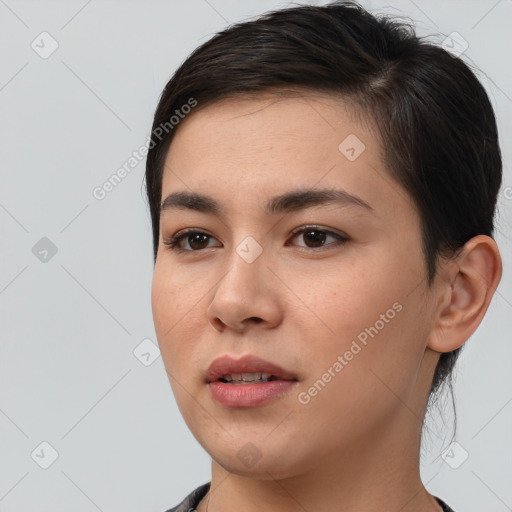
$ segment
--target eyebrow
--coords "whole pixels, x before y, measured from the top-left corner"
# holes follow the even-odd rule
[[[322,205],[335,204],[344,207],[356,206],[364,209],[371,213],[376,213],[371,205],[361,198],[349,193],[344,190],[327,188],[325,189],[301,189],[288,192],[269,199],[265,207],[265,212],[270,215],[282,214]],[[203,194],[184,191],[170,193],[161,204],[161,215],[172,209],[188,209],[221,217],[226,214],[220,203],[213,198]]]

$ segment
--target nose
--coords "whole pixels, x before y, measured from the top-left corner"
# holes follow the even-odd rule
[[[265,256],[265,251],[254,261],[248,262],[234,250],[228,262],[228,270],[216,286],[213,298],[207,309],[208,322],[219,332],[230,329],[239,333],[243,332],[256,324],[265,329],[276,327],[282,320],[282,303],[280,299],[278,282],[272,272],[268,267],[268,260]]]

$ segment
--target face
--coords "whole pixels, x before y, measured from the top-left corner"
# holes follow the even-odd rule
[[[160,241],[154,273],[152,299],[154,322],[162,356],[177,403],[190,430],[212,458],[227,470],[244,475],[288,477],[327,461],[361,453],[378,439],[401,439],[419,425],[411,420],[411,410],[421,411],[434,366],[426,348],[431,312],[426,295],[426,266],[421,250],[420,220],[413,202],[383,167],[379,137],[372,126],[334,97],[317,95],[304,97],[235,99],[224,100],[190,114],[179,126],[167,156],[163,178]],[[277,373],[269,382],[246,384],[224,382],[218,374],[240,371]],[[236,361],[233,366],[221,364],[214,375],[208,372],[213,361],[225,355]],[[243,367],[235,363],[252,356],[268,362]]]

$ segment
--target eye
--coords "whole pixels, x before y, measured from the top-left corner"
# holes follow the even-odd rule
[[[344,243],[350,240],[349,238],[340,234],[327,230],[315,225],[310,226],[306,226],[295,229],[292,233],[292,240],[299,237],[305,244],[298,246],[314,249],[325,247],[327,245],[332,245],[332,243],[324,244],[329,238],[334,239],[335,242]]]
[[[170,248],[177,251],[188,252],[196,252],[206,248],[213,247],[208,243],[214,239],[212,236],[202,231],[192,229],[188,229],[177,233],[168,240],[164,240],[163,243]],[[183,245],[188,245],[189,248],[184,248]]]
[[[203,231],[195,229],[186,229],[175,234],[169,239],[162,242],[171,249],[180,252],[197,252],[209,248],[221,245],[211,245],[211,242],[215,240],[213,236]],[[340,234],[327,230],[315,225],[310,226],[303,226],[295,229],[292,233],[291,241],[302,236],[303,245],[299,244],[297,245],[310,249],[320,249],[328,245],[332,245],[336,242],[340,244],[347,242],[349,238]],[[330,237],[335,242],[326,243]]]

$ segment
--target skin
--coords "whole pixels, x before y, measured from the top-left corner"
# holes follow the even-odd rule
[[[162,187],[162,199],[172,192],[191,191],[210,195],[227,211],[223,218],[183,208],[163,212],[152,290],[153,319],[165,366],[180,410],[192,433],[212,458],[212,484],[210,494],[199,504],[198,512],[229,510],[282,512],[302,510],[423,512],[441,510],[419,479],[420,434],[429,389],[439,354],[460,347],[479,325],[501,276],[501,261],[495,241],[482,235],[467,242],[457,259],[440,261],[432,288],[427,286],[418,212],[410,197],[391,177],[382,163],[381,142],[373,126],[335,97],[318,94],[277,97],[268,95],[224,100],[194,111],[179,126],[166,159]],[[264,406],[251,408],[227,408],[214,401],[204,380],[209,363],[224,353],[237,358],[252,353],[297,374],[295,390]],[[328,204],[279,215],[267,215],[262,208],[268,198],[296,188],[341,188],[369,203],[374,210]],[[377,321],[397,302],[402,308],[307,405],[299,402],[298,393],[307,391],[351,345],[358,335]],[[180,254],[162,243],[183,228],[196,228],[212,236],[194,252],[186,236]],[[344,243],[329,235],[319,250],[305,234],[289,235],[294,228],[312,224],[350,238]],[[365,144],[365,150],[352,162],[338,150],[339,143],[353,133]],[[256,239],[264,252],[249,264],[235,250],[248,235]],[[249,467],[237,455],[249,441],[258,461]]]

